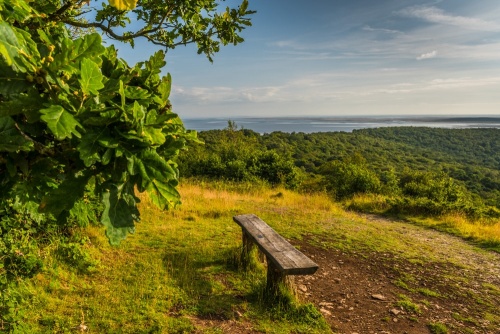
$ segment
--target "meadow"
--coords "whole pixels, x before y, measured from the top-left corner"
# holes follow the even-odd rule
[[[35,333],[65,333],[81,331],[101,333],[328,333],[335,329],[325,318],[323,313],[304,296],[289,296],[277,302],[269,302],[264,295],[265,267],[257,262],[247,272],[239,266],[241,230],[231,219],[234,214],[255,213],[293,243],[307,242],[317,247],[362,255],[368,257],[375,253],[396,254],[410,263],[426,264],[447,261],[446,256],[463,266],[458,259],[430,251],[424,256],[421,250],[430,245],[424,240],[417,243],[402,236],[396,225],[374,221],[345,210],[325,194],[303,194],[285,189],[247,183],[190,181],[185,179],[180,188],[184,204],[172,211],[160,211],[146,196],[141,197],[140,209],[142,217],[135,234],[129,235],[119,247],[110,246],[100,225],[74,230],[71,238],[82,247],[71,248],[55,239],[41,250],[45,269],[29,280],[24,280],[18,290],[19,296],[30,302],[23,312],[23,331]],[[489,305],[482,314],[488,314],[492,327],[500,323],[500,315],[496,310],[499,294],[488,299],[481,295],[483,304]],[[410,273],[393,284],[409,284]],[[491,291],[500,291],[500,286],[495,281],[488,286]],[[500,224],[489,226],[498,238],[500,231]],[[450,272],[446,275],[456,278],[462,274]],[[463,248],[477,248],[462,243]],[[456,251],[448,245],[451,254]],[[419,225],[430,224],[423,220]]]

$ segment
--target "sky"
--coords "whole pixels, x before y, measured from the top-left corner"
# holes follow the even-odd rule
[[[173,110],[183,118],[230,117],[249,117],[379,115],[500,115],[500,2],[496,0],[444,0],[440,1],[398,0],[249,0],[249,8],[258,11],[252,17],[252,26],[243,31],[245,42],[236,46],[224,46],[211,63],[193,47],[181,47],[168,52],[165,72],[171,73],[173,80],[171,99]],[[150,43],[139,43],[134,50],[119,46],[119,55],[132,64],[143,60],[156,50]],[[220,2],[222,6],[237,6],[239,1]]]

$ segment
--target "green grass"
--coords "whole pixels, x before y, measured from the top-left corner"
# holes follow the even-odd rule
[[[445,334],[449,333],[449,332],[445,324],[439,323],[432,323],[428,324],[428,326],[429,329],[432,334]]]
[[[136,234],[131,235],[118,247],[110,247],[101,227],[94,227],[73,231],[75,240],[82,241],[84,253],[80,253],[70,245],[62,246],[56,240],[43,249],[44,270],[23,286],[22,293],[32,299],[24,316],[29,333],[61,333],[70,332],[80,325],[86,325],[91,333],[188,333],[195,330],[201,333],[221,333],[219,323],[231,320],[235,332],[248,327],[267,333],[329,333],[328,326],[318,310],[286,293],[280,299],[270,302],[264,294],[265,280],[265,267],[254,258],[249,270],[243,270],[240,262],[241,230],[231,217],[238,214],[255,213],[286,238],[301,239],[307,236],[309,242],[324,248],[333,248],[362,255],[385,253],[396,254],[400,259],[416,265],[422,265],[439,260],[441,254],[436,254],[426,240],[419,241],[403,233],[407,227],[404,223],[366,220],[344,210],[327,196],[320,194],[303,195],[283,189],[270,189],[261,185],[214,182],[202,184],[183,182],[180,189],[184,204],[177,209],[166,212],[157,209],[146,196],[141,196],[140,208],[142,219],[138,225]],[[434,296],[434,291],[425,289],[412,290],[414,277],[401,271],[401,278],[394,284],[426,296]],[[418,316],[420,311],[419,305],[405,296],[400,298],[398,305]],[[484,286],[494,294],[499,290],[496,286]],[[497,322],[496,311],[485,316]]]
[[[271,303],[264,297],[265,267],[256,262],[249,271],[242,270],[239,261],[242,230],[232,221],[232,215],[254,211],[255,199],[263,193],[258,189],[240,189],[236,192],[200,187],[196,185],[186,185],[182,187],[184,203],[180,208],[167,212],[160,211],[145,197],[141,198],[142,222],[138,224],[137,233],[128,237],[119,248],[109,246],[101,228],[96,227],[74,232],[85,236],[87,253],[81,256],[81,261],[90,261],[93,270],[85,272],[67,261],[62,261],[69,251],[62,253],[57,245],[46,249],[45,270],[33,279],[30,292],[34,296],[26,315],[26,321],[30,332],[68,332],[80,325],[86,325],[91,332],[107,333],[188,333],[199,327],[206,333],[218,333],[217,323],[211,325],[211,318],[222,321],[233,320],[245,327],[247,323],[267,333],[285,333],[296,332],[319,333],[329,332],[329,328],[320,313],[310,304],[301,303],[292,295]],[[285,218],[286,207],[271,210],[280,199],[269,197],[270,189],[260,204],[274,215],[269,221],[278,221],[280,226],[290,227],[288,236],[300,237],[306,227],[305,221],[300,222],[275,219],[276,215]],[[323,210],[331,212],[334,205],[325,201]]]
[[[433,297],[437,298],[442,297],[440,293],[434,291],[427,288],[420,288],[416,291],[423,295],[429,297]]]
[[[400,219],[405,219],[419,225],[438,230],[446,233],[455,235],[465,240],[469,240],[486,249],[492,250],[500,253],[500,223],[497,218],[489,218],[471,219],[462,214],[455,213],[434,217],[418,217],[407,214],[396,216]],[[381,195],[367,194],[361,194],[355,196],[345,202],[345,206],[350,209],[358,211],[379,214],[387,214],[390,207],[387,203],[387,198]]]
[[[491,294],[495,295],[500,296],[500,287],[496,285],[489,283],[483,283],[483,287],[487,289]]]
[[[400,296],[399,294],[399,299],[396,303],[396,306],[400,306],[401,307],[405,310],[410,313],[421,314],[421,310],[419,305],[413,302],[410,298],[405,295],[401,294]]]
[[[458,313],[455,312],[451,314],[454,319],[463,323],[474,324],[472,325],[477,325],[477,321],[474,319],[470,317],[464,317],[462,316]]]

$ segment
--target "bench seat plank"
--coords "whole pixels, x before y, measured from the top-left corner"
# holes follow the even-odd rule
[[[272,261],[276,268],[286,275],[306,275],[315,273],[318,269],[318,265],[298,250],[258,217],[253,214],[246,214],[233,217],[234,221],[241,226],[244,233],[254,241],[262,252],[267,256],[268,260]]]

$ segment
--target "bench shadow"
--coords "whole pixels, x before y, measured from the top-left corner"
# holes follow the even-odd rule
[[[192,248],[184,251],[168,251],[163,254],[162,261],[167,270],[169,278],[175,286],[188,296],[187,302],[177,308],[186,309],[190,313],[194,313],[198,318],[206,320],[229,320],[239,316],[241,310],[246,308],[245,304],[249,303],[255,294],[255,290],[261,288],[252,280],[244,279],[247,272],[242,267],[240,261],[241,247],[234,247],[218,251],[214,256],[210,258],[193,253]]]

